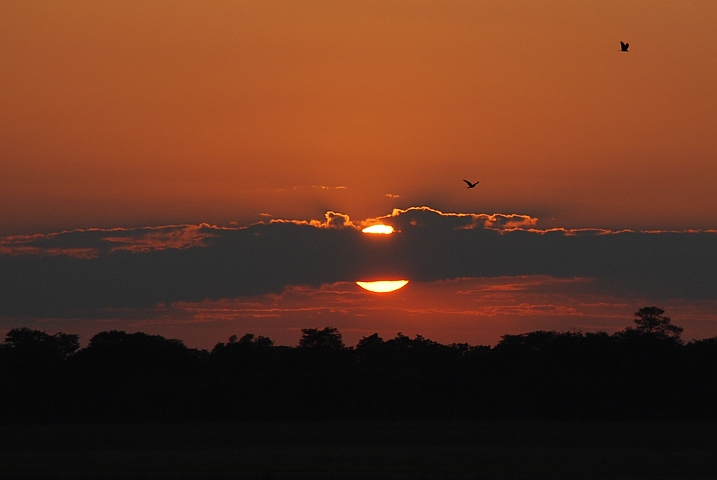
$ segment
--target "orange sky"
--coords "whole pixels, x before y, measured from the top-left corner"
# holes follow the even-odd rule
[[[535,228],[674,229],[717,229],[717,2],[712,0],[620,1],[334,1],[53,1],[3,0],[0,9],[0,245],[9,252],[0,251],[0,282],[10,286],[43,278],[26,274],[23,265],[37,265],[59,292],[72,273],[49,269],[54,257],[15,249],[57,241],[58,256],[110,241],[100,230],[84,230],[56,236],[2,238],[7,236],[92,228],[118,229],[172,225],[167,231],[207,230],[209,225],[240,227],[268,219],[323,220],[327,210],[348,215],[355,224],[413,206],[425,206],[445,212],[525,215]],[[193,346],[210,346],[244,330],[294,344],[302,327],[336,325],[350,344],[375,331],[390,339],[398,330],[444,342],[495,343],[501,334],[541,329],[617,330],[629,325],[633,312],[647,303],[660,305],[684,327],[686,338],[715,335],[714,294],[691,300],[591,293],[570,294],[571,286],[548,276],[483,278],[412,282],[403,291],[377,297],[325,276],[309,289],[290,282],[283,294],[186,303],[141,310],[98,311],[96,319],[0,317],[0,329],[24,326],[83,333],[83,341],[102,329],[114,328],[180,336]],[[705,249],[687,257],[711,264],[711,239],[695,234]],[[668,263],[689,251],[674,250],[654,257]],[[246,313],[247,302],[278,317]],[[276,248],[295,247],[289,234]],[[669,284],[689,277],[689,265]],[[708,290],[712,276],[702,275],[700,285]],[[630,42],[629,53],[619,52],[619,41]],[[481,181],[475,189],[467,189],[462,180]],[[182,250],[192,245],[172,244],[162,248]],[[277,222],[260,231],[282,231]],[[120,258],[110,253],[97,262]]]
[[[717,3],[712,1],[503,1],[363,2],[305,1],[177,2],[7,1],[0,4],[0,235],[53,231],[66,228],[153,225],[182,222],[247,223],[266,213],[285,218],[319,218],[329,209],[350,214],[355,219],[385,214],[395,207],[427,205],[452,211],[520,213],[539,217],[541,227],[715,228],[717,220]],[[477,190],[465,190],[462,178],[481,181]],[[620,39],[632,44],[628,54],[618,52]]]

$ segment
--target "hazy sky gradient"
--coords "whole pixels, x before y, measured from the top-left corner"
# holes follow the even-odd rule
[[[394,207],[429,205],[449,211],[518,212],[539,217],[544,226],[625,228],[713,228],[717,222],[717,88],[717,4],[711,1],[489,2],[271,2],[45,2],[7,1],[0,6],[0,94],[4,112],[0,121],[0,231],[3,235],[81,227],[137,226],[183,222],[224,224],[257,220],[260,212],[293,218],[317,218],[331,208],[359,218],[380,215]],[[461,178],[481,179],[481,190],[467,193],[459,188]],[[629,54],[619,53],[619,40],[631,43]]]

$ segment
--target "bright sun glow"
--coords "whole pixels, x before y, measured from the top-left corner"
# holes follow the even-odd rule
[[[357,285],[366,290],[373,292],[381,293],[390,292],[397,290],[405,286],[409,281],[407,280],[393,280],[391,281],[378,281],[368,282],[356,281]]]
[[[367,227],[362,230],[363,233],[380,234],[390,234],[394,231],[393,227],[388,225],[378,224],[379,225],[374,225]]]

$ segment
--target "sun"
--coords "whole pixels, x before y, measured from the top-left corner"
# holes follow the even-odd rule
[[[410,281],[406,280],[392,280],[388,281],[374,281],[370,282],[356,281],[357,285],[364,289],[372,292],[381,293],[393,292],[405,286]]]
[[[367,227],[362,230],[363,233],[376,234],[390,234],[394,232],[393,226],[378,224]]]

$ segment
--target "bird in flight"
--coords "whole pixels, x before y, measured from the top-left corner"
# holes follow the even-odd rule
[[[468,186],[469,189],[473,188],[480,182],[478,181],[472,183],[467,180],[463,180]]]
[[[620,43],[621,45],[621,51],[624,52],[628,52],[629,44],[630,43],[625,43],[621,41]]]

